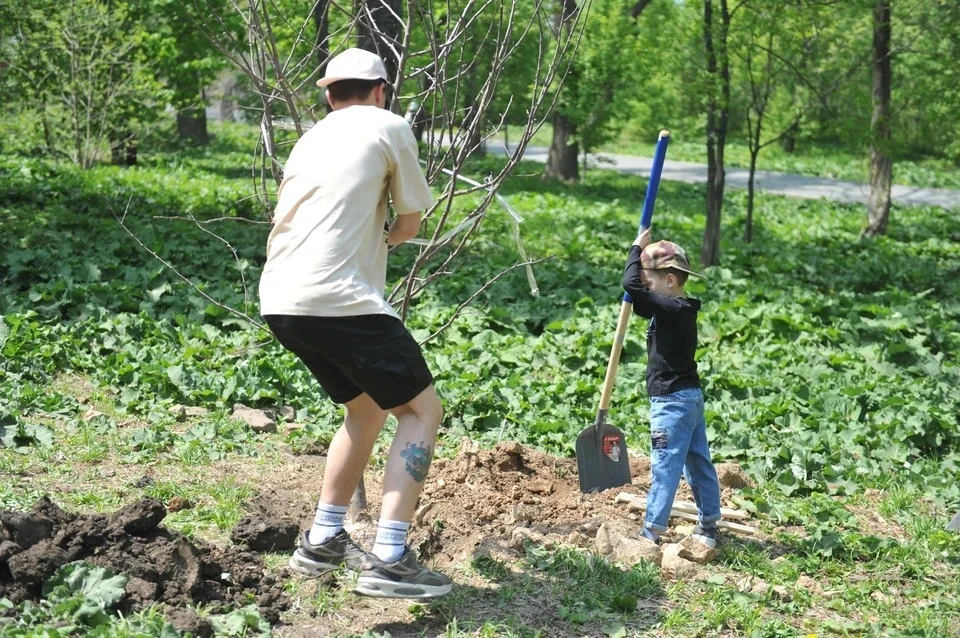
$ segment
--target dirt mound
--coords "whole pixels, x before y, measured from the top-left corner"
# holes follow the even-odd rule
[[[16,602],[39,597],[42,584],[61,565],[80,559],[128,575],[126,607],[135,610],[160,602],[175,607],[185,607],[190,604],[205,604],[214,612],[244,606],[252,598],[256,601],[264,618],[274,623],[289,603],[281,593],[275,577],[267,573],[259,556],[241,548],[216,548],[193,542],[160,526],[167,512],[162,503],[153,499],[141,500],[120,509],[111,516],[99,515],[88,516],[68,514],[44,496],[29,512],[0,511],[0,596]]]
[[[465,440],[456,458],[436,460],[424,488],[421,505],[414,518],[413,544],[423,558],[439,566],[457,563],[483,551],[517,552],[522,546],[522,538],[581,546],[592,545],[597,530],[604,521],[619,521],[640,528],[641,518],[613,499],[619,491],[645,495],[649,485],[649,459],[642,456],[631,457],[632,484],[600,493],[582,494],[579,489],[576,460],[551,456],[513,442],[501,443],[491,449],[480,449],[477,443]],[[692,500],[692,494],[682,481],[677,500]],[[733,490],[724,490],[724,500],[728,500]]]

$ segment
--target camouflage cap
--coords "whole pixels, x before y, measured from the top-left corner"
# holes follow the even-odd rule
[[[645,269],[658,270],[672,268],[685,272],[702,279],[707,279],[702,275],[691,270],[685,250],[675,243],[665,240],[661,240],[648,245],[641,253],[641,266]]]

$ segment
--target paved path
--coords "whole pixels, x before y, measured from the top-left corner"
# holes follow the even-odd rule
[[[824,199],[841,202],[867,203],[870,185],[833,179],[757,170],[755,178],[757,189],[766,192],[807,199]],[[895,203],[903,205],[933,205],[949,209],[960,208],[960,191],[895,185],[892,189],[892,198]],[[588,156],[588,167],[612,169],[625,173],[648,176],[653,159],[625,155],[601,153]],[[705,164],[675,161],[666,159],[661,176],[663,180],[691,183],[705,183],[707,178],[707,168]],[[726,187],[747,189],[749,171],[745,169],[727,167],[726,172]],[[548,151],[546,147],[531,147],[525,151],[524,160],[546,162]],[[493,152],[502,151],[491,144],[487,147]]]

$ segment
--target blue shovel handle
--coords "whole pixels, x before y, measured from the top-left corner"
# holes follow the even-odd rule
[[[669,130],[661,130],[659,135],[655,150],[644,202],[643,205],[638,235],[650,227],[661,177],[662,170],[666,155],[670,134]],[[624,292],[623,301],[627,303],[633,303],[629,293]]]

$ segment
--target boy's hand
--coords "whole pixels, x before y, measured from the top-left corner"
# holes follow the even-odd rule
[[[641,233],[636,239],[633,245],[639,246],[642,250],[646,248],[651,242],[652,238],[652,234],[651,229],[648,228]]]

